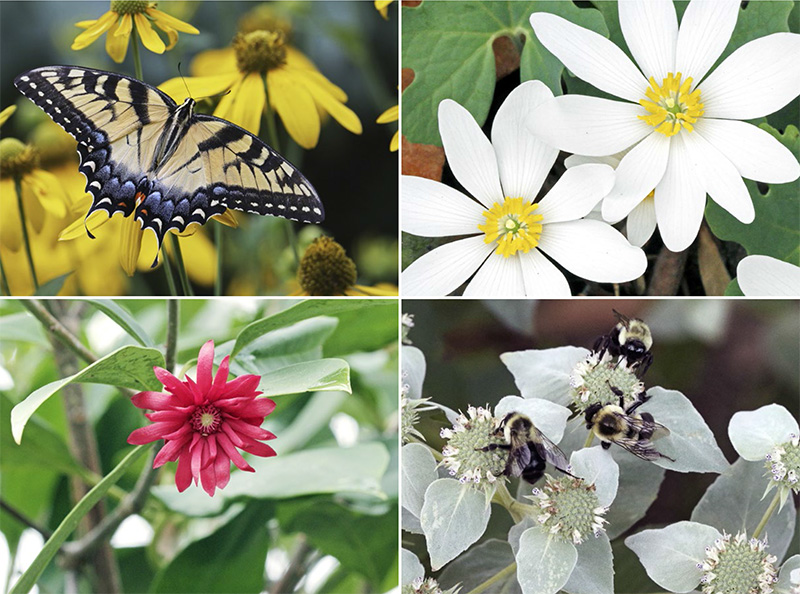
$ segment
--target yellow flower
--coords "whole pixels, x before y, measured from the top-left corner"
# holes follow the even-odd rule
[[[16,105],[11,105],[5,109],[0,112],[0,126],[7,121],[12,114],[16,111]]]
[[[383,112],[376,121],[376,123],[381,124],[397,121],[399,117],[399,106],[395,105]],[[399,146],[399,130],[394,134],[390,143],[390,151],[394,152],[398,150]]]
[[[388,19],[388,7],[392,2],[394,0],[374,0],[374,6],[380,13],[384,19]]]
[[[106,51],[115,62],[120,63],[124,61],[134,24],[144,46],[152,52],[160,54],[175,47],[178,37],[178,31],[194,34],[200,33],[196,28],[155,8],[158,2],[143,0],[111,0],[110,9],[98,19],[79,22],[75,25],[85,30],[76,37],[71,47],[74,51],[84,49],[106,32]],[[167,46],[153,27],[153,23],[169,37]]]
[[[384,283],[372,287],[356,284],[357,274],[355,263],[346,254],[344,248],[330,237],[319,237],[313,241],[303,254],[298,268],[297,279],[300,289],[291,294],[298,296],[398,296],[398,290],[396,286]]]
[[[303,148],[309,149],[317,146],[321,125],[321,114],[329,114],[350,132],[361,134],[362,126],[358,116],[345,105],[347,95],[318,71],[312,62],[299,51],[286,43],[287,34],[283,28],[237,33],[230,48],[202,52],[194,60],[190,71],[197,76],[184,79],[172,78],[159,87],[179,103],[187,97],[187,85],[195,97],[213,96],[230,90],[219,102],[214,115],[230,121],[255,134],[259,133],[262,115],[267,105],[278,114],[291,137]]]

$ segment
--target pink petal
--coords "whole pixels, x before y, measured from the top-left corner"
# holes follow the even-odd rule
[[[221,489],[225,487],[229,483],[230,477],[230,461],[226,455],[218,455],[215,460],[215,476],[216,474],[217,487]]]
[[[216,488],[215,464],[209,464],[201,470],[201,481],[203,489],[209,496],[213,496]],[[209,460],[211,463],[213,460]]]
[[[245,445],[242,449],[247,452],[258,456],[265,457],[269,457],[277,455],[273,448],[265,444],[258,442],[253,442]]]
[[[192,477],[190,464],[191,456],[187,448],[180,457],[178,461],[177,471],[175,477],[176,486],[179,492],[182,492],[188,488],[191,483],[191,479]]]
[[[158,453],[154,461],[153,467],[156,468],[161,466],[167,462],[174,461],[178,459],[189,440],[185,439],[171,440],[167,441],[164,447]]]
[[[210,390],[212,383],[212,372],[214,353],[214,344],[213,340],[208,340],[201,348],[198,357],[196,380],[199,388],[202,394],[207,394]]]
[[[214,459],[217,457],[218,449],[217,450],[216,435],[211,435],[207,438],[207,442],[209,449],[209,454],[210,458]]]
[[[272,413],[276,406],[274,401],[268,398],[260,398],[255,400],[248,411],[249,414],[254,416],[265,417]]]
[[[226,397],[247,395],[256,390],[261,378],[257,375],[247,375],[240,376],[230,382],[228,382],[222,392],[221,396]]]
[[[177,439],[187,434],[193,433],[193,429],[189,425],[184,423],[179,428],[172,432],[164,435],[162,439],[172,440]]]
[[[203,465],[203,460],[204,440],[201,439],[198,434],[195,434],[190,448],[191,454],[191,467],[192,475],[196,481],[199,477],[200,470]]]
[[[191,403],[193,400],[190,392],[186,389],[186,385],[168,371],[162,368],[156,366],[154,368],[154,372],[157,378],[165,387],[168,391],[177,396],[181,405],[185,405]]]
[[[221,362],[214,379],[212,388],[209,393],[209,399],[213,401],[217,399],[222,393],[225,387],[229,373],[229,356],[225,356]]]
[[[172,422],[183,423],[187,422],[189,415],[192,411],[191,409],[189,410],[164,410],[146,414],[147,418],[155,422]]]
[[[127,443],[134,445],[141,445],[155,441],[164,438],[164,433],[171,430],[174,425],[166,423],[155,423],[157,424],[150,425],[135,430],[128,436]]]
[[[222,431],[236,447],[242,447],[243,443],[244,443],[239,435],[233,429],[228,422],[224,422],[221,426]],[[219,436],[223,435],[220,432]]]
[[[267,439],[269,433],[259,427],[241,421],[237,419],[230,419],[225,423],[240,436],[246,436],[255,439]]]
[[[255,471],[244,459],[234,446],[230,439],[229,440],[226,433],[219,433],[217,438],[220,445],[225,453],[238,468],[242,470]]]
[[[199,405],[204,404],[205,398],[205,394],[201,391],[196,383],[188,376],[186,376],[186,384],[192,396],[192,401],[195,405]]]
[[[132,404],[140,409],[163,410],[172,408],[176,403],[177,399],[170,394],[159,392],[143,391],[131,397]]]

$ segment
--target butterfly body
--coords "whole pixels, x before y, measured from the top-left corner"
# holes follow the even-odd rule
[[[143,229],[151,228],[160,244],[168,230],[184,231],[191,223],[204,224],[211,216],[222,214],[227,208],[315,223],[323,221],[324,213],[320,199],[310,182],[292,165],[257,137],[228,121],[194,112],[195,102],[190,98],[179,106],[163,92],[135,79],[114,73],[72,66],[48,66],[25,72],[15,79],[16,87],[77,140],[81,171],[87,179],[86,191],[91,193],[93,201],[86,217],[99,209],[111,216],[117,212],[136,217]]]

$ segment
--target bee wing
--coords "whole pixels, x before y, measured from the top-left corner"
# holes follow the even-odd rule
[[[569,461],[563,451],[540,431],[534,426],[531,431],[531,435],[538,454],[548,462],[554,466],[559,470],[568,474],[567,469],[569,465]]]
[[[612,309],[612,311],[617,320],[621,323],[627,328],[629,327],[630,322],[630,318],[614,309]]]
[[[675,460],[662,454],[655,449],[651,441],[633,438],[619,438],[621,439],[614,440],[614,442],[633,454],[642,459],[649,461],[653,461],[659,458],[665,458],[673,461]]]
[[[531,463],[532,454],[527,444],[518,447],[512,448],[509,455],[509,458],[506,469],[506,474],[517,477],[521,475],[523,470]]]
[[[635,417],[623,415],[625,421],[638,433],[642,434],[645,439],[652,441],[668,436],[670,432],[668,428],[654,420],[651,414],[644,412]]]
[[[658,423],[654,423],[655,429],[650,439],[653,440],[661,439],[661,438],[669,436],[670,432],[668,428]]]

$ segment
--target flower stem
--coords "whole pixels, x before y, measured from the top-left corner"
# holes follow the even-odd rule
[[[179,299],[171,299],[167,301],[167,331],[165,355],[165,362],[166,368],[171,374],[174,370],[179,319]]]
[[[10,297],[11,293],[10,287],[7,280],[7,276],[1,258],[0,261],[0,281],[2,289],[2,294]]]
[[[166,253],[166,250],[162,250],[161,258],[163,262],[163,267],[171,296],[176,297],[178,296],[175,284],[174,279],[173,273],[169,257]]]
[[[138,35],[137,30],[135,25],[131,30],[132,35],[131,39],[132,45],[132,51],[134,64],[135,74],[139,80],[143,80],[143,75],[139,52],[138,43]]]
[[[493,576],[469,591],[467,594],[480,594],[487,591],[493,585],[497,582],[511,575],[516,571],[517,565],[516,563],[512,563]]]
[[[780,489],[778,489],[770,504],[764,514],[754,532],[752,536],[754,538],[758,538],[765,527],[768,521],[778,504],[780,497]]]
[[[222,229],[220,224],[214,224],[214,239],[217,255],[217,268],[214,286],[214,296],[222,296],[222,280],[223,270],[222,261],[223,239]]]
[[[499,504],[506,508],[514,521],[516,523],[521,522],[522,516],[516,509],[516,502],[509,492],[504,480],[498,480],[496,484],[495,498]]]
[[[194,294],[184,264],[178,236],[174,234],[171,234],[172,248],[173,248],[180,281],[185,296],[194,296]]]
[[[584,449],[590,447],[594,437],[594,433],[590,430],[584,445]]]
[[[39,289],[39,285],[34,265],[26,222],[26,218],[23,204],[22,195],[21,181],[19,176],[14,176],[14,183],[21,223],[23,239],[27,258],[31,272],[33,284],[36,291]]]

